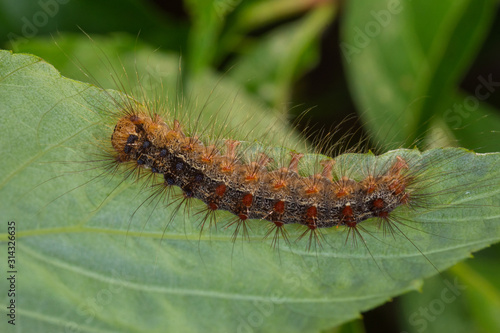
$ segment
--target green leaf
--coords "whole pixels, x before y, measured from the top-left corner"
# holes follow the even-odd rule
[[[109,0],[104,3],[95,1],[87,1],[83,2],[62,0],[40,2],[32,1],[0,2],[0,29],[3,33],[0,37],[0,46],[9,41],[9,47],[16,49],[30,43],[33,38],[44,36],[53,36],[61,32],[73,32],[78,33],[82,30],[91,33],[104,33],[114,31],[126,32],[134,36],[138,36],[154,45],[177,52],[181,49],[185,49],[185,41],[188,36],[189,25],[177,17],[172,16],[155,4],[139,0]],[[117,15],[117,7],[120,11],[120,15]]]
[[[442,278],[436,277],[427,281],[423,289],[423,295],[411,293],[402,298],[402,306],[403,314],[401,322],[403,329],[410,331],[441,332],[444,330],[463,333],[475,331],[484,332],[496,332],[500,327],[499,315],[500,295],[500,286],[498,280],[498,270],[496,262],[499,252],[494,248],[484,251],[492,256],[482,256],[471,263],[460,263],[449,270],[455,275],[445,274]]]
[[[206,70],[213,62],[217,51],[214,45],[216,45],[224,23],[224,14],[222,14],[218,6],[226,4],[226,2],[211,0],[204,0],[198,1],[190,0],[186,0],[185,5],[192,19],[192,24],[190,29],[188,45],[189,50],[188,57],[189,69],[196,73]]]
[[[378,142],[394,141],[398,146],[402,141],[412,143],[439,128],[448,136],[448,141],[464,145],[471,142],[472,135],[480,141],[478,146],[466,146],[470,148],[478,148],[482,151],[499,151],[498,139],[494,145],[489,137],[481,141],[479,133],[462,130],[464,126],[487,115],[482,121],[487,126],[500,123],[499,117],[483,104],[488,99],[476,94],[468,96],[471,100],[456,99],[458,83],[476,53],[491,24],[497,4],[494,0],[473,1],[469,0],[432,2],[428,1],[399,2],[382,0],[349,2],[342,28],[343,32],[341,47],[345,57],[347,72],[354,98],[369,130]],[[455,105],[466,110],[457,111]],[[478,79],[478,86],[484,82]],[[480,94],[486,92],[483,86]],[[468,119],[471,113],[474,119]]]
[[[331,23],[336,11],[336,5],[319,6],[313,10],[301,20],[297,20],[272,31],[249,47],[250,51],[240,56],[230,73],[232,77],[265,100],[275,108],[280,108],[290,100],[291,86],[295,79],[308,70],[318,61],[319,37],[324,28]]]
[[[149,191],[117,174],[113,177],[99,177],[103,171],[90,162],[96,138],[107,140],[112,129],[105,112],[116,107],[112,99],[126,98],[121,94],[62,77],[56,69],[37,57],[1,51],[0,58],[1,141],[0,208],[4,221],[15,220],[17,228],[16,252],[19,287],[16,297],[18,329],[24,331],[58,331],[78,329],[83,332],[102,332],[227,331],[250,330],[300,332],[326,329],[358,317],[360,312],[370,309],[397,295],[420,286],[422,278],[432,275],[467,257],[470,253],[500,240],[499,207],[500,154],[477,154],[459,149],[436,149],[421,153],[415,150],[396,150],[377,158],[372,155],[348,154],[338,158],[337,164],[353,170],[352,177],[362,177],[362,170],[353,168],[370,162],[385,165],[397,155],[422,166],[421,175],[431,178],[425,189],[432,207],[398,210],[401,232],[385,237],[375,221],[362,222],[367,231],[354,247],[343,228],[323,229],[323,247],[309,252],[305,250],[306,240],[288,245],[281,243],[279,254],[270,247],[270,240],[262,241],[268,223],[250,220],[251,242],[231,241],[233,229],[222,227],[229,216],[223,214],[218,228],[200,234],[198,215],[180,212],[167,224],[173,207],[165,208],[164,203],[148,204]],[[221,103],[206,85],[214,86],[214,80],[193,84],[193,95],[202,103],[188,102],[186,106],[203,107],[207,93],[216,113]],[[240,126],[256,132],[268,130],[271,114],[252,106],[252,112],[260,112],[267,122]],[[1,253],[7,253],[6,224],[0,233]],[[225,95],[235,84],[221,79],[218,87]],[[295,239],[304,229],[289,225],[290,236]],[[276,138],[288,137],[289,128],[276,129]],[[151,61],[171,62],[173,57],[159,55]],[[317,160],[317,155],[306,155],[305,160]],[[4,294],[1,304],[7,304],[9,298]],[[235,118],[249,113],[233,112]],[[5,278],[0,288],[7,291]]]

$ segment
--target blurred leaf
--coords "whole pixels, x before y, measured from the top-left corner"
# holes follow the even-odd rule
[[[19,331],[57,331],[61,330],[151,332],[178,331],[188,332],[249,330],[300,332],[325,329],[359,317],[359,313],[384,302],[389,298],[419,286],[421,278],[432,275],[467,257],[470,253],[500,240],[499,207],[499,154],[478,155],[458,149],[439,149],[421,153],[415,150],[399,150],[377,157],[377,165],[385,165],[397,155],[425,165],[428,172],[446,177],[425,189],[440,196],[431,197],[436,206],[422,211],[400,208],[397,214],[405,224],[397,224],[405,236],[398,233],[386,239],[373,221],[365,222],[365,242],[356,247],[346,246],[345,230],[334,228],[324,229],[325,243],[315,252],[304,252],[305,240],[286,246],[281,243],[279,255],[269,247],[269,241],[259,241],[268,229],[263,221],[249,221],[253,241],[233,244],[231,238],[233,230],[221,228],[200,234],[198,216],[178,214],[166,228],[170,209],[146,204],[138,210],[139,203],[146,201],[150,193],[141,190],[141,184],[124,181],[119,176],[99,180],[100,170],[87,162],[96,138],[108,138],[113,125],[105,113],[116,107],[114,99],[127,98],[117,92],[107,91],[62,77],[53,67],[36,57],[2,51],[0,57],[0,111],[5,118],[1,124],[2,156],[10,156],[0,161],[0,208],[5,220],[16,220],[18,230],[17,250],[19,277],[23,282],[18,298]],[[352,171],[353,178],[364,176],[362,170],[353,167],[374,162],[375,156],[348,154],[338,158],[338,164]],[[296,225],[286,228],[294,239],[303,231]],[[268,122],[250,126],[253,131],[269,129]],[[204,85],[191,96],[203,96],[209,89]],[[235,85],[222,79],[221,90]],[[304,160],[317,161],[317,155],[305,155]],[[172,57],[159,57],[151,61],[172,61]],[[186,111],[200,105],[187,102]],[[273,122],[263,109],[260,117]],[[241,111],[233,116],[239,117],[249,114]],[[281,133],[287,138],[289,130],[283,128]],[[2,252],[6,254],[6,243],[2,241]],[[1,233],[0,240],[6,241],[6,233]],[[7,290],[3,279],[1,290]]]
[[[480,103],[471,105],[470,102],[472,96],[461,93],[451,94],[452,101],[445,110],[442,121],[444,121],[448,130],[452,130],[451,138],[456,138],[461,145],[465,147],[474,147],[474,150],[480,152],[489,152],[500,151],[499,128],[500,130],[500,113],[493,107],[485,103]],[[451,142],[449,146],[458,144],[455,142]]]
[[[366,333],[362,320],[356,320],[349,323],[347,323],[343,325],[337,330],[334,332],[341,333]]]
[[[448,274],[441,275],[428,280],[424,286],[421,294],[413,292],[401,297],[402,309],[399,318],[400,325],[403,330],[410,333],[417,332],[440,332],[447,331],[459,333],[475,332],[474,327],[474,322],[468,312],[468,308],[464,294],[464,288],[469,288],[463,282],[452,275]]]
[[[219,35],[225,21],[225,14],[220,11],[219,6],[232,3],[232,1],[220,0],[185,0],[185,4],[191,17],[191,25],[188,44],[189,51],[188,53],[188,69],[194,73],[198,73],[212,67],[217,50]]]
[[[468,265],[464,263],[455,266],[450,270],[465,283],[471,287],[465,294],[467,301],[468,307],[480,329],[485,332],[494,332],[500,330],[500,282],[498,279],[499,268],[496,264],[496,258],[482,258],[483,260]],[[497,248],[495,255],[497,256],[499,252]]]
[[[110,32],[114,31],[127,32],[134,36],[139,36],[153,45],[178,52],[185,44],[189,27],[185,22],[169,15],[151,2],[142,0],[109,0],[105,2],[93,0],[79,1],[8,1],[0,0],[0,33],[0,45],[10,41],[9,47],[15,49],[24,45],[34,38],[64,32],[74,32],[79,33],[81,29],[89,33]],[[43,25],[45,17],[47,22]]]
[[[311,9],[315,6],[322,6],[321,1],[301,0],[292,1],[284,0],[263,0],[248,2],[242,2],[240,3],[244,8],[235,20],[233,29],[241,31],[249,31],[284,20],[300,13]],[[327,3],[325,6],[329,6]]]
[[[180,58],[177,53],[169,54],[167,61],[163,61],[166,55],[144,43],[139,41],[127,34],[117,33],[104,37],[98,35],[90,37],[86,36],[81,33],[77,34],[66,33],[57,35],[53,38],[34,38],[27,43],[19,46],[15,51],[20,52],[36,54],[56,67],[64,75],[72,78],[90,83],[96,83],[105,88],[115,88],[119,85],[125,85],[119,89],[131,90],[130,85],[135,83],[138,79],[145,84],[149,84],[162,82],[167,83],[171,90],[178,89],[176,79]],[[141,73],[141,78],[136,78],[136,73]]]
[[[434,277],[427,282],[423,288],[424,294],[410,293],[401,298],[403,314],[400,319],[403,329],[409,332],[436,332],[451,331],[459,333],[474,332],[497,332],[500,328],[499,316],[500,310],[500,286],[498,280],[498,269],[497,260],[498,250],[493,257],[488,259],[483,252],[471,264],[461,263],[448,270],[455,275],[447,274],[442,277]]]
[[[251,91],[270,103],[273,108],[282,108],[290,100],[291,86],[296,79],[312,67],[318,61],[319,43],[319,38],[327,26],[331,23],[337,7],[332,3],[315,8],[302,18],[274,30],[258,40],[255,44],[249,47],[250,51],[242,55],[236,60],[236,64],[229,74]]]
[[[497,3],[493,0],[474,1],[470,0],[448,0],[437,3],[429,1],[399,2],[383,0],[349,1],[343,23],[343,41],[340,46],[344,54],[348,76],[353,94],[367,126],[378,142],[394,141],[398,146],[403,142],[410,143],[432,131],[430,127],[436,123],[447,126],[447,133],[455,137],[461,146],[469,140],[469,135],[462,137],[460,128],[453,127],[454,122],[446,122],[450,115],[448,109],[453,106],[458,83],[477,51],[490,27]],[[491,122],[496,123],[500,121],[498,117],[488,112],[481,111],[482,106],[478,106],[478,118],[488,113]]]

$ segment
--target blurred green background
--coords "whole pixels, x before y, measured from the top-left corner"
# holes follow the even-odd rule
[[[417,143],[421,147],[444,146],[461,146],[481,152],[500,151],[500,20],[497,1],[478,0],[412,1],[361,0],[357,1],[309,0],[268,0],[100,1],[58,0],[36,1],[17,1],[1,0],[0,5],[0,45],[4,48],[38,54],[70,77],[85,79],[50,39],[58,40],[62,49],[70,55],[87,38],[81,30],[96,38],[103,36],[117,41],[117,48],[137,48],[143,45],[182,57],[183,85],[195,80],[207,72],[218,73],[231,78],[242,89],[275,112],[287,113],[290,121],[300,120],[298,127],[312,131],[334,128],[342,122],[338,137],[355,132],[354,144],[365,135],[372,139],[370,145],[384,149]],[[463,297],[426,322],[426,331],[482,332],[500,331],[500,289],[497,246],[479,254],[475,260],[458,265],[445,275],[451,282],[455,276],[468,287]],[[431,303],[443,288],[441,277],[426,282],[423,294],[411,293],[364,315],[363,323],[355,322],[338,329],[347,332],[417,332],[420,325],[410,323],[412,316]],[[61,33],[67,39],[59,40]]]

